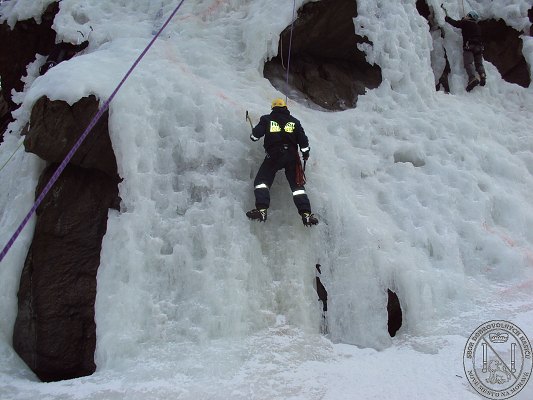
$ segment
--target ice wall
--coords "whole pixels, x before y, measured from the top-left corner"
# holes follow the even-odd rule
[[[386,288],[396,290],[404,307],[405,332],[428,335],[435,329],[457,329],[445,322],[461,310],[471,309],[499,284],[510,286],[530,280],[533,213],[530,198],[533,181],[533,141],[528,133],[533,112],[532,91],[502,82],[495,68],[487,64],[488,86],[466,95],[460,60],[460,35],[450,29],[445,44],[453,67],[452,94],[435,93],[430,61],[431,39],[426,22],[416,11],[415,2],[359,0],[354,28],[374,44],[364,47],[370,61],[381,65],[384,84],[359,98],[357,109],[336,113],[318,112],[289,99],[289,109],[303,124],[311,141],[311,158],[307,165],[308,195],[321,224],[312,229],[303,228],[281,171],[272,188],[272,202],[267,224],[250,223],[243,214],[253,206],[252,180],[264,155],[260,144],[250,142],[245,110],[256,120],[269,110],[270,99],[280,95],[262,75],[263,62],[277,52],[279,33],[291,23],[292,3],[280,0],[267,2],[202,0],[186,3],[110,106],[110,131],[121,177],[121,212],[110,211],[99,273],[96,311],[98,368],[110,367],[152,346],[168,343],[206,344],[215,339],[245,337],[284,321],[306,332],[318,333],[320,308],[313,286],[315,263],[323,264],[323,281],[330,295],[330,331],[332,340],[379,348],[389,345],[386,323]],[[27,119],[32,103],[43,94],[72,102],[92,92],[105,99],[152,36],[160,9],[167,16],[178,3],[170,0],[115,2],[63,0],[55,24],[59,37],[76,38],[76,31],[93,28],[91,44],[85,54],[58,66],[36,80],[23,96],[20,120]],[[16,261],[5,275],[10,277],[9,289],[7,316],[14,320]],[[515,2],[500,9],[485,7],[519,25],[523,18],[510,12],[528,2]],[[2,204],[32,193],[33,187],[21,187]],[[39,8],[24,0],[18,0],[17,7]],[[450,13],[459,11],[455,2],[445,2]],[[2,220],[2,236],[12,226]],[[9,329],[4,330],[4,340],[9,341]],[[23,262],[23,250],[15,258]]]

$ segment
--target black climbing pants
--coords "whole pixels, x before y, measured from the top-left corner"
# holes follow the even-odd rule
[[[254,189],[256,208],[260,209],[269,207],[270,203],[270,194],[269,190],[274,180],[276,173],[281,169],[285,169],[285,175],[290,186],[293,196],[293,201],[297,208],[299,213],[306,212],[311,212],[311,208],[309,200],[304,187],[296,185],[296,167],[299,160],[297,152],[293,147],[288,148],[282,148],[269,152],[260,167],[254,182]]]

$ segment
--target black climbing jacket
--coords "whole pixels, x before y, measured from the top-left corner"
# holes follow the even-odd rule
[[[285,107],[274,107],[270,114],[261,116],[259,123],[253,128],[251,138],[255,142],[265,135],[264,143],[264,147],[268,155],[275,154],[278,150],[289,147],[295,149],[299,146],[301,151],[308,151],[309,147],[309,141],[299,120],[291,116],[289,110]]]
[[[461,29],[462,33],[463,41],[463,48],[468,50],[471,45],[482,45],[482,36],[481,29],[477,22],[467,19],[462,19],[458,21],[446,16],[444,20],[454,27]]]

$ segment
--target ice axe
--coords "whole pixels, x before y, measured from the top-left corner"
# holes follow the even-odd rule
[[[246,112],[246,120],[248,120],[252,129],[253,129],[253,124],[249,115],[249,113],[247,109]]]

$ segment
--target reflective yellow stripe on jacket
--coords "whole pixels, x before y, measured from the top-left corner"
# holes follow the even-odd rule
[[[277,122],[275,121],[270,121],[270,133],[276,133],[281,132],[281,128]],[[289,122],[284,126],[283,130],[287,133],[293,133],[295,129],[295,123],[293,122]]]

